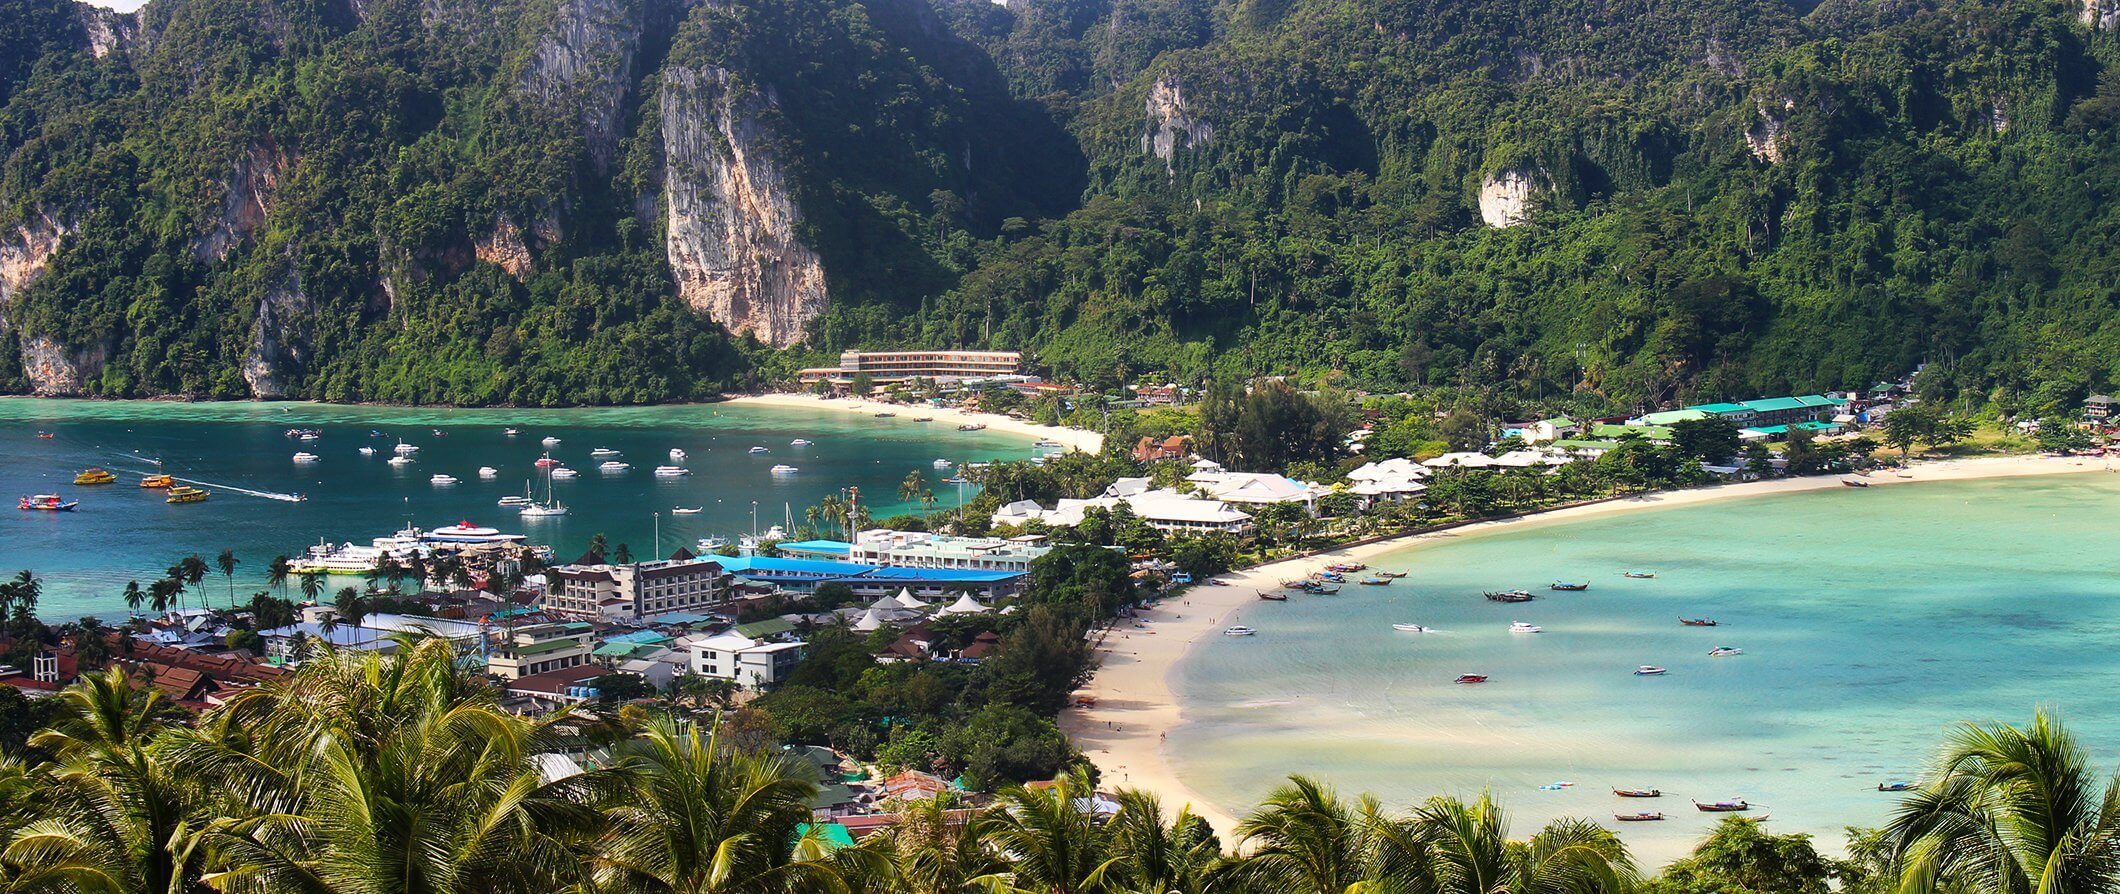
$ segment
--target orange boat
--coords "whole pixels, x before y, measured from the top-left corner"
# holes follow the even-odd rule
[[[150,489],[164,489],[172,487],[174,483],[170,476],[163,474],[155,474],[144,477],[139,483],[139,487]]]

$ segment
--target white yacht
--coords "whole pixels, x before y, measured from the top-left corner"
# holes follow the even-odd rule
[[[653,473],[656,477],[669,478],[683,477],[691,474],[689,470],[680,466],[668,465],[655,467]]]
[[[1246,637],[1256,635],[1257,631],[1253,628],[1246,626],[1237,625],[1226,627],[1222,632],[1224,636],[1239,637]]]
[[[703,513],[703,507],[674,507],[671,511],[672,515],[677,516],[684,516],[697,515]]]
[[[615,449],[603,447],[598,447],[591,450],[591,457],[598,457],[617,456],[621,454],[621,451]]]
[[[796,473],[800,470],[795,466],[783,464],[778,464],[771,468],[770,473],[774,475],[791,475]]]
[[[306,452],[297,452],[292,458],[294,463],[313,463],[319,461],[319,457],[315,454]]]
[[[938,458],[931,463],[933,468],[939,470],[947,470],[953,467],[954,464],[948,459]]]
[[[454,476],[446,474],[436,474],[430,477],[430,483],[437,486],[444,486],[459,484],[459,479]]]
[[[376,454],[375,448],[368,446],[363,446],[358,449],[359,454],[365,456],[372,456]]]
[[[406,443],[401,440],[393,449],[394,453],[401,456],[406,456],[417,453],[421,448],[415,445]]]
[[[508,508],[519,508],[533,505],[533,501],[528,496],[514,495],[508,495],[499,499],[497,505]]]
[[[725,537],[710,535],[696,540],[695,544],[701,552],[711,552],[726,547],[729,542]]]
[[[504,429],[504,436],[509,437],[514,437],[519,435],[519,432],[516,428],[510,427]]]
[[[481,466],[478,470],[479,477],[483,479],[497,478],[498,472],[496,468],[489,466]]]
[[[554,479],[572,479],[578,477],[578,471],[563,466],[551,468],[550,477]]]
[[[623,473],[631,469],[630,464],[620,461],[613,460],[604,462],[599,465],[599,469],[602,473],[611,474]]]
[[[688,454],[682,448],[672,448],[668,453],[669,458],[674,462],[682,462],[687,458]]]
[[[1516,621],[1511,624],[1508,632],[1515,633],[1538,633],[1542,632],[1543,628],[1526,622]]]
[[[421,536],[422,542],[435,543],[489,544],[498,543],[517,543],[527,539],[525,535],[503,533],[494,528],[475,526],[465,520],[456,524],[431,530]]]
[[[790,441],[790,446],[799,447],[804,447],[813,446],[814,442],[807,439],[797,438]],[[757,449],[753,452],[763,452],[763,449]]]
[[[416,462],[412,457],[405,455],[397,455],[388,460],[389,464],[395,466],[405,466]]]
[[[549,448],[558,446],[561,442],[560,438],[548,436],[541,440],[542,446]]]
[[[569,510],[560,503],[555,502],[549,505],[535,504],[523,508],[519,514],[523,519],[535,519],[565,516],[569,514]]]
[[[752,446],[748,452],[753,455],[758,455],[765,454],[769,452],[768,448],[761,446]]]

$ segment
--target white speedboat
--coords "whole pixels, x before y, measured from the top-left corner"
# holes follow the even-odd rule
[[[753,455],[760,455],[769,453],[768,447],[760,446],[752,446],[748,452]]]
[[[1711,657],[1726,657],[1744,654],[1742,648],[1724,647],[1719,646],[1711,650],[1708,654]]]
[[[602,447],[598,447],[591,450],[591,457],[598,457],[617,456],[621,454],[621,451],[615,449]]]
[[[497,478],[498,472],[496,468],[489,466],[481,466],[478,470],[479,477],[483,479]]]
[[[563,466],[551,468],[550,477],[554,479],[572,479],[578,477],[578,471]]]
[[[394,446],[393,451],[396,455],[409,455],[417,453],[421,448],[415,445],[406,443],[401,440],[398,444]]]
[[[952,468],[954,464],[950,460],[942,458],[936,458],[932,464],[933,468],[940,470],[946,470]]]
[[[504,436],[509,437],[514,437],[519,435],[519,431],[512,427],[504,429]]]
[[[800,470],[795,466],[783,464],[779,464],[771,468],[770,473],[774,475],[791,475],[796,473]]]
[[[683,477],[691,474],[689,470],[680,466],[665,465],[654,468],[653,473],[656,477],[670,478]]]
[[[1668,669],[1660,666],[1643,665],[1638,667],[1634,674],[1638,676],[1652,676],[1665,675]]]
[[[521,510],[520,517],[527,519],[558,517],[568,515],[569,510],[561,504],[555,502],[549,505],[533,504]]]
[[[1543,629],[1542,627],[1525,622],[1517,621],[1510,625],[1509,632],[1514,633],[1540,633]]]
[[[459,479],[454,476],[446,474],[437,474],[430,477],[430,483],[434,485],[441,486],[453,485],[459,483]]]
[[[682,448],[672,448],[668,453],[670,459],[674,462],[680,462],[686,459],[688,455]]]
[[[397,455],[388,460],[389,464],[395,466],[402,466],[409,465],[415,462],[413,458],[406,455]]]
[[[428,531],[422,537],[423,542],[434,543],[490,544],[497,543],[516,543],[526,539],[525,535],[501,533],[498,529],[473,525],[465,520],[454,525],[446,526]]]
[[[703,552],[711,552],[726,547],[729,542],[725,537],[710,535],[696,540],[695,545]]]
[[[298,452],[291,457],[294,463],[313,463],[319,461],[319,457],[315,454],[306,452]]]
[[[542,446],[549,448],[558,446],[562,441],[557,437],[547,436],[541,440]]]
[[[697,515],[703,513],[703,507],[694,507],[690,508],[682,507],[674,507],[671,511],[672,515],[681,516]]]
[[[620,461],[613,460],[604,462],[599,465],[599,471],[608,474],[614,474],[626,472],[631,468],[630,464]]]
[[[804,447],[813,446],[814,442],[807,439],[797,438],[790,441],[790,446],[799,447]],[[763,452],[763,449],[755,449],[754,452]]]
[[[1238,625],[1225,628],[1222,632],[1224,636],[1241,637],[1254,636],[1257,632],[1256,630],[1247,626]]]
[[[509,495],[499,499],[497,504],[502,507],[511,508],[519,508],[529,506],[534,504],[532,500],[527,496]]]
[[[1396,623],[1392,625],[1395,630],[1403,632],[1410,632],[1421,633],[1430,632],[1431,629],[1418,624],[1410,623]]]
[[[368,446],[363,446],[358,449],[359,454],[365,456],[373,456],[376,452],[375,448]]]
[[[1040,449],[1060,449],[1064,447],[1060,442],[1048,439],[1044,439],[1034,443],[1033,447]]]

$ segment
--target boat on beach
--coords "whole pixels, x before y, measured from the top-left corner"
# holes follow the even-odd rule
[[[1489,680],[1489,676],[1485,674],[1464,673],[1457,676],[1452,682],[1459,684],[1471,684],[1484,683]]]
[[[1634,671],[1634,675],[1639,676],[1658,676],[1667,674],[1667,669],[1661,666],[1641,665]]]
[[[1222,632],[1224,636],[1237,637],[1247,637],[1256,635],[1257,631],[1253,628],[1247,626],[1235,625],[1225,628]]]
[[[1622,798],[1659,798],[1663,793],[1658,789],[1626,789],[1614,788],[1613,794]]]
[[[958,426],[956,430],[968,432],[984,430],[986,426],[980,423],[966,423]]]
[[[21,497],[17,508],[22,510],[37,511],[72,511],[76,509],[79,501],[68,501],[55,494],[41,494]]]
[[[1340,563],[1333,563],[1326,566],[1326,570],[1334,572],[1349,573],[1358,572],[1367,570],[1368,566],[1365,564],[1354,562],[1342,562]]]
[[[1361,579],[1356,583],[1366,586],[1388,586],[1393,582],[1389,579],[1373,577]]]
[[[1376,576],[1389,579],[1401,579],[1408,576],[1408,572],[1398,571],[1377,571]]]
[[[1853,478],[1845,478],[1840,481],[1844,486],[1856,488],[1867,488],[1871,486],[1868,482]]]
[[[1549,584],[1549,589],[1556,591],[1586,591],[1589,587],[1588,582],[1570,582],[1556,581]]]
[[[1678,619],[1681,626],[1698,627],[1714,627],[1718,626],[1718,622],[1712,619],[1706,618],[1696,618],[1690,619],[1682,616]]]
[[[1917,785],[1910,781],[1896,781],[1888,783],[1880,783],[1876,786],[1876,790],[1880,792],[1903,792],[1911,790]]]
[[[1431,632],[1431,629],[1415,623],[1395,623],[1392,625],[1394,630],[1402,632],[1407,632],[1422,633]]]
[[[1277,594],[1262,592],[1256,593],[1259,599],[1267,601],[1284,602],[1288,601],[1289,597],[1284,594]]]
[[[1621,822],[1645,822],[1662,821],[1666,819],[1665,813],[1657,812],[1638,812],[1630,814],[1615,814],[1615,820]]]
[[[1504,603],[1523,603],[1533,601],[1536,597],[1527,590],[1518,589],[1510,591],[1486,591],[1483,595],[1489,601]]]
[[[1703,803],[1697,800],[1692,801],[1700,812],[1743,812],[1748,811],[1753,807],[1743,799],[1732,799],[1730,800]]]

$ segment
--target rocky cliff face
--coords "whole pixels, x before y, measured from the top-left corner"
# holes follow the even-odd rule
[[[645,22],[645,0],[560,0],[552,28],[535,50],[525,74],[525,87],[533,95],[560,108],[575,109],[590,157],[599,170],[607,170],[618,145],[623,104],[632,76]]]
[[[523,239],[521,230],[510,217],[504,214],[497,218],[491,230],[477,237],[474,247],[475,256],[480,260],[499,266],[519,281],[526,281],[535,271],[534,257]]]
[[[1489,174],[1483,179],[1477,200],[1482,220],[1488,227],[1507,228],[1528,222],[1531,218],[1534,195],[1540,188],[1543,177],[1538,171],[1518,168],[1509,168]]]
[[[222,183],[224,197],[222,210],[207,233],[194,241],[192,254],[195,261],[202,264],[214,264],[225,260],[230,252],[266,221],[268,198],[288,162],[270,147],[254,145],[237,160],[230,174]]]
[[[1142,152],[1164,160],[1168,173],[1175,174],[1175,158],[1179,148],[1202,149],[1211,144],[1215,131],[1212,124],[1192,113],[1185,100],[1183,81],[1174,75],[1165,74],[1151,85],[1145,102],[1146,124],[1141,140]]]
[[[299,334],[309,330],[315,306],[305,292],[298,278],[291,274],[268,293],[260,303],[251,334],[251,346],[239,369],[254,398],[275,399],[290,396],[288,374],[300,369],[309,356],[307,340]]]
[[[138,23],[135,16],[77,2],[73,8],[88,39],[88,48],[94,57],[100,59],[127,48],[138,36]]]
[[[2079,18],[2081,22],[2097,30],[2113,30],[2120,25],[2120,0],[2081,0],[2081,7]]]
[[[45,271],[74,228],[72,222],[39,213],[0,236],[0,334],[9,331],[14,301]],[[100,368],[100,356],[77,356],[48,334],[26,330],[16,331],[21,346],[22,362],[33,393],[47,397],[79,394],[84,367],[92,363]]]
[[[728,71],[672,67],[664,71],[661,88],[661,133],[664,151],[663,198],[667,209],[666,250],[681,299],[735,333],[748,333],[767,343],[785,347],[803,339],[803,325],[825,310],[825,275],[818,255],[797,236],[803,218],[794,198],[780,139],[767,120],[778,111],[775,96],[734,83]]]
[[[1786,152],[1785,145],[1788,115],[1795,107],[1794,101],[1784,98],[1775,104],[1764,102],[1756,104],[1756,119],[1744,134],[1747,147],[1755,159],[1771,164],[1782,162]]]

